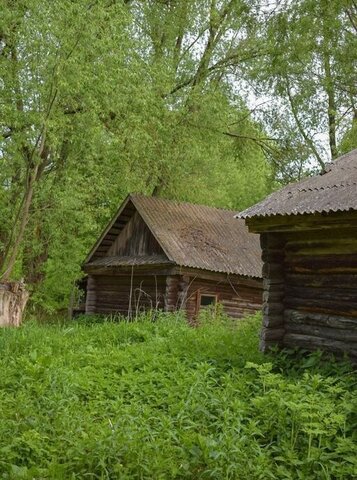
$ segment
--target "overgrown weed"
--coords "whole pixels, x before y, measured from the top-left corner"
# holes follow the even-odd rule
[[[258,351],[259,315],[236,323],[221,315],[211,316],[207,313],[197,328],[189,327],[180,315],[145,316],[130,322],[109,318],[83,318],[63,324],[43,325],[32,321],[17,329],[1,329],[0,334],[0,477],[6,479],[88,478],[97,479],[301,479],[353,479],[357,473],[357,401],[354,370],[348,364],[325,359],[320,354],[302,355],[295,352],[283,352],[264,356]]]

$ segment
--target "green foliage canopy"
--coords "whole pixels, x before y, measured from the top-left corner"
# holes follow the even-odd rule
[[[272,171],[257,140],[264,135],[262,128],[252,120],[243,101],[228,80],[230,69],[243,60],[236,55],[239,44],[248,52],[246,28],[251,20],[249,6],[242,2],[102,2],[68,1],[40,2],[35,0],[14,2],[2,0],[0,69],[2,79],[0,156],[0,203],[3,220],[0,224],[0,266],[4,278],[23,276],[36,292],[34,298],[43,305],[57,307],[66,304],[72,282],[80,275],[80,262],[101,228],[128,192],[133,191],[241,209],[263,197],[271,189]]]
[[[267,4],[255,0],[117,1],[54,0],[50,2],[1,0],[0,38],[0,274],[3,279],[24,277],[36,294],[32,298],[45,307],[55,308],[66,305],[73,282],[80,276],[80,264],[90,246],[125,196],[132,191],[241,210],[261,199],[280,183],[300,178],[318,164],[356,146],[356,84],[355,80],[357,17],[356,5],[351,0],[287,1]],[[253,97],[257,105],[250,110]]]

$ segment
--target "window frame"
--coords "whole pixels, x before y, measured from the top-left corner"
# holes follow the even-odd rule
[[[216,292],[215,294],[205,293],[198,292],[197,299],[197,312],[198,314],[201,310],[206,308],[211,307],[211,305],[214,305],[214,312],[216,313],[218,303],[219,299],[219,296]],[[209,305],[201,305],[201,298],[204,297],[214,297],[214,303],[209,304]]]

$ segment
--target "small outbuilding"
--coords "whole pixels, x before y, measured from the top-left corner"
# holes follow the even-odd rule
[[[263,264],[263,326],[260,346],[265,350],[275,345],[286,347],[302,347],[306,349],[323,349],[341,354],[345,352],[357,360],[357,149],[330,163],[321,174],[290,185],[271,195],[261,202],[239,214],[239,218],[244,218],[251,232],[260,233]]]
[[[178,203],[160,198],[129,194],[89,254],[83,267],[88,276],[86,303],[86,313],[122,314],[131,317],[146,309],[161,309],[167,311],[184,309],[190,321],[194,320],[201,308],[219,304],[228,315],[238,318],[261,309],[262,300],[262,266],[259,236],[248,232],[243,220],[235,220],[233,211],[184,203]]]

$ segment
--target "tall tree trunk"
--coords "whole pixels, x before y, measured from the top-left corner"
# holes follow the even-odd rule
[[[327,110],[327,114],[329,134],[329,142],[331,158],[334,159],[338,156],[336,136],[336,112],[335,89],[333,74],[331,66],[331,51],[333,48],[332,42],[333,34],[331,27],[327,19],[330,18],[333,13],[328,1],[323,3],[322,16],[323,37],[322,46],[322,59],[325,76],[324,86],[328,101]]]
[[[43,282],[45,275],[44,270],[44,266],[49,256],[49,243],[44,231],[42,219],[37,219],[31,229],[28,233],[27,237],[30,237],[34,239],[37,245],[40,245],[40,250],[34,251],[33,246],[30,242],[29,246],[25,246],[22,258],[22,267],[26,284],[31,285],[33,291]]]
[[[30,173],[28,179],[22,203],[21,204],[18,217],[19,225],[17,233],[16,230],[17,225],[14,225],[15,239],[8,245],[8,249],[5,253],[4,265],[2,266],[4,270],[1,276],[1,281],[8,282],[14,268],[18,253],[23,240],[25,231],[29,218],[29,214],[33,196],[35,183],[38,169],[38,165],[36,165],[33,172]]]
[[[321,168],[324,169],[325,167],[325,163],[319,153],[313,141],[307,134],[304,128],[302,123],[299,118],[298,112],[295,103],[294,98],[291,91],[290,84],[288,77],[286,79],[286,89],[287,95],[290,105],[291,111],[298,129],[302,137],[303,138],[318,162]]]
[[[329,53],[326,51],[324,54],[324,60],[325,80],[326,84],[325,88],[328,99],[328,107],[327,114],[328,118],[329,136],[329,144],[330,148],[331,158],[334,159],[338,156],[336,137],[336,107],[334,85],[333,78],[331,70],[330,57]]]
[[[23,283],[19,282],[8,282],[4,283],[0,283],[0,327],[7,326],[13,326],[18,327],[22,321],[22,315],[28,299],[29,295]]]

